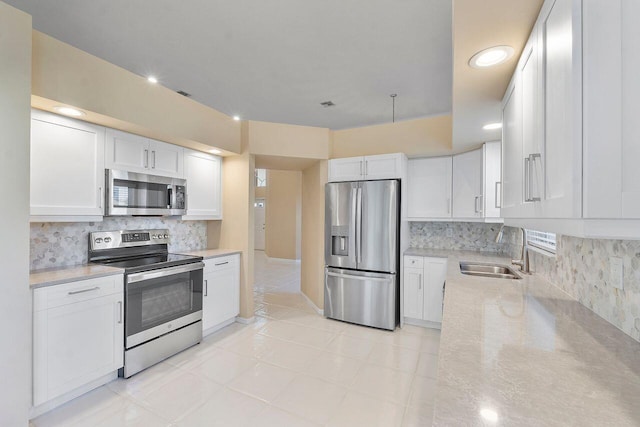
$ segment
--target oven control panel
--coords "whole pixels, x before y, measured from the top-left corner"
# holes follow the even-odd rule
[[[168,244],[169,240],[169,231],[166,229],[156,229],[152,230],[127,230],[99,232],[93,232],[89,234],[89,242],[91,250],[98,250],[140,246],[160,244]]]

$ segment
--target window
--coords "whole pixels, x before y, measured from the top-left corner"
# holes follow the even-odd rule
[[[556,253],[556,234],[554,233],[545,232],[533,230],[527,230],[527,244],[534,247],[542,250],[549,253],[554,254]]]
[[[255,169],[255,186],[258,187],[266,187],[267,185],[266,169]]]

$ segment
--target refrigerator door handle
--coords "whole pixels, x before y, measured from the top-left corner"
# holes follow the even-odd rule
[[[361,261],[361,256],[362,248],[361,250],[362,230],[362,188],[358,187],[356,190],[356,222],[355,226],[356,236],[356,262],[359,264]]]
[[[394,280],[395,276],[383,277],[376,277],[362,276],[336,273],[329,271],[325,273],[328,276],[349,279],[365,281],[388,282]]]

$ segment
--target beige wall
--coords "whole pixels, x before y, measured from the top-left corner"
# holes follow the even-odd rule
[[[208,248],[225,248],[241,250],[240,299],[240,317],[247,319],[252,318],[254,314],[253,294],[254,276],[254,232],[253,228],[254,218],[254,158],[246,149],[246,126],[244,122],[242,127],[243,153],[239,155],[226,157],[223,160],[223,221],[209,221],[207,229]]]
[[[327,161],[320,161],[302,172],[302,251],[301,274],[301,290],[317,307],[322,309],[324,304],[324,187],[327,181]]]
[[[44,109],[61,103],[70,105],[90,112],[84,119],[109,126],[201,150],[215,147],[234,153],[240,153],[240,123],[226,115],[178,94],[160,84],[156,85],[149,84],[144,78],[39,32],[33,31],[33,69],[32,82],[33,106]]]
[[[335,131],[332,136],[333,144],[332,158],[350,157],[366,155],[371,155],[402,152],[411,157],[443,155],[451,152],[452,130],[452,119],[450,115],[439,116],[386,124]]]
[[[29,289],[29,170],[31,47],[31,17],[0,1],[0,180],[6,184],[0,187],[0,199],[2,203],[2,219],[0,229],[5,244],[0,246],[0,289],[2,297],[0,301],[0,321],[3,325],[0,335],[3,350],[0,354],[0,375],[2,379],[0,390],[0,426],[27,426],[31,394],[31,293]]]
[[[254,121],[248,121],[249,150],[251,154],[260,155],[320,159],[328,159],[331,151],[331,140],[330,129],[323,128]]]
[[[267,170],[267,176],[265,225],[266,223],[265,246],[265,253],[269,258],[300,259],[302,200],[302,171],[287,171]]]

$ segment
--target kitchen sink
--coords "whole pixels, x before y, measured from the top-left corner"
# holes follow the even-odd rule
[[[460,270],[462,274],[469,275],[492,278],[509,279],[522,279],[514,270],[507,266],[497,264],[470,262],[460,262]]]

